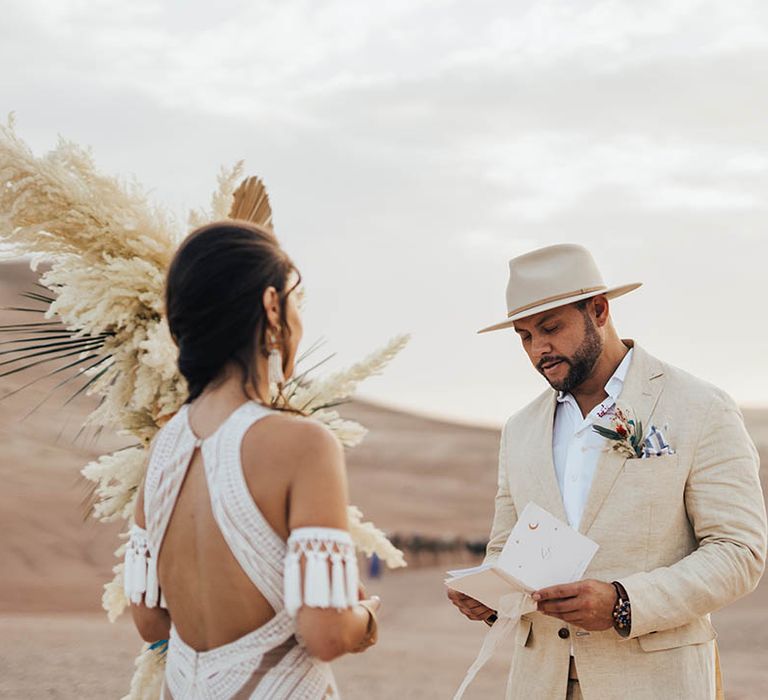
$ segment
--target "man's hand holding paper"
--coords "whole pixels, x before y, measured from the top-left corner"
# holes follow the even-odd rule
[[[448,572],[447,586],[476,600],[493,610],[499,610],[500,598],[509,592],[518,591],[530,594],[552,586],[571,583],[580,579],[598,548],[594,542],[534,503],[529,503],[522,512],[497,561],[469,569]]]
[[[536,610],[537,604],[532,596],[550,589],[548,595],[554,595],[565,586],[581,579],[598,548],[597,544],[534,503],[528,503],[522,512],[497,561],[469,569],[448,572],[447,586],[481,603],[474,611],[485,606],[497,611],[499,619],[486,637],[478,656],[468,671],[453,700],[459,700],[475,676],[492,655],[499,643],[512,632],[522,615]],[[450,599],[459,607],[460,601],[470,610],[467,600],[449,592]],[[545,604],[560,605],[565,601],[548,598]],[[473,615],[463,611],[471,620]],[[580,606],[583,600],[576,596]]]
[[[573,583],[556,585],[534,592],[532,597],[537,603],[537,610],[545,614],[562,620],[588,631],[600,631],[609,629],[614,625],[613,612],[617,595],[613,584],[589,579]]]

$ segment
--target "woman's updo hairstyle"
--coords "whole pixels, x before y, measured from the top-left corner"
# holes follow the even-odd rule
[[[298,271],[269,230],[244,221],[223,221],[198,228],[184,241],[171,263],[166,282],[166,310],[170,331],[179,349],[178,367],[188,384],[190,402],[197,398],[209,383],[218,377],[228,363],[235,362],[243,372],[243,385],[259,386],[254,359],[257,351],[268,357],[267,338],[268,325],[263,300],[264,291],[272,285],[279,294],[282,320],[286,318],[287,297],[298,285]],[[284,321],[281,326],[283,347],[287,346],[289,329]],[[259,397],[262,402],[268,402],[268,397]]]

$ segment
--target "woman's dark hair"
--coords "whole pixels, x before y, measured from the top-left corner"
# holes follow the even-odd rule
[[[266,340],[267,324],[263,301],[264,291],[271,286],[277,290],[280,299],[281,317],[285,320],[288,294],[298,285],[298,280],[288,288],[296,268],[270,231],[243,221],[225,221],[198,228],[184,241],[171,263],[166,282],[166,310],[170,331],[179,349],[178,367],[188,384],[190,402],[199,396],[210,382],[217,378],[229,362],[235,362],[243,372],[243,385],[259,386],[254,359],[257,351],[269,355]],[[284,321],[280,326],[284,348],[290,331]],[[268,397],[257,397],[263,401]]]

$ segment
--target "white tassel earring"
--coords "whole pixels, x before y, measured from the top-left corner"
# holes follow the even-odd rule
[[[269,332],[269,341],[271,346],[268,359],[268,379],[270,386],[275,385],[279,388],[283,386],[285,379],[283,368],[283,360],[282,355],[278,347],[275,335]]]

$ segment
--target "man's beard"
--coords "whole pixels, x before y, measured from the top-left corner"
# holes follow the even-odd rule
[[[545,378],[553,389],[567,394],[583,383],[590,375],[603,349],[603,343],[595,327],[589,318],[585,314],[584,318],[585,328],[585,338],[571,359],[561,356],[545,356],[537,364],[537,369]],[[568,364],[569,370],[566,376],[561,381],[552,381],[547,378],[541,366],[549,364],[558,360]]]

